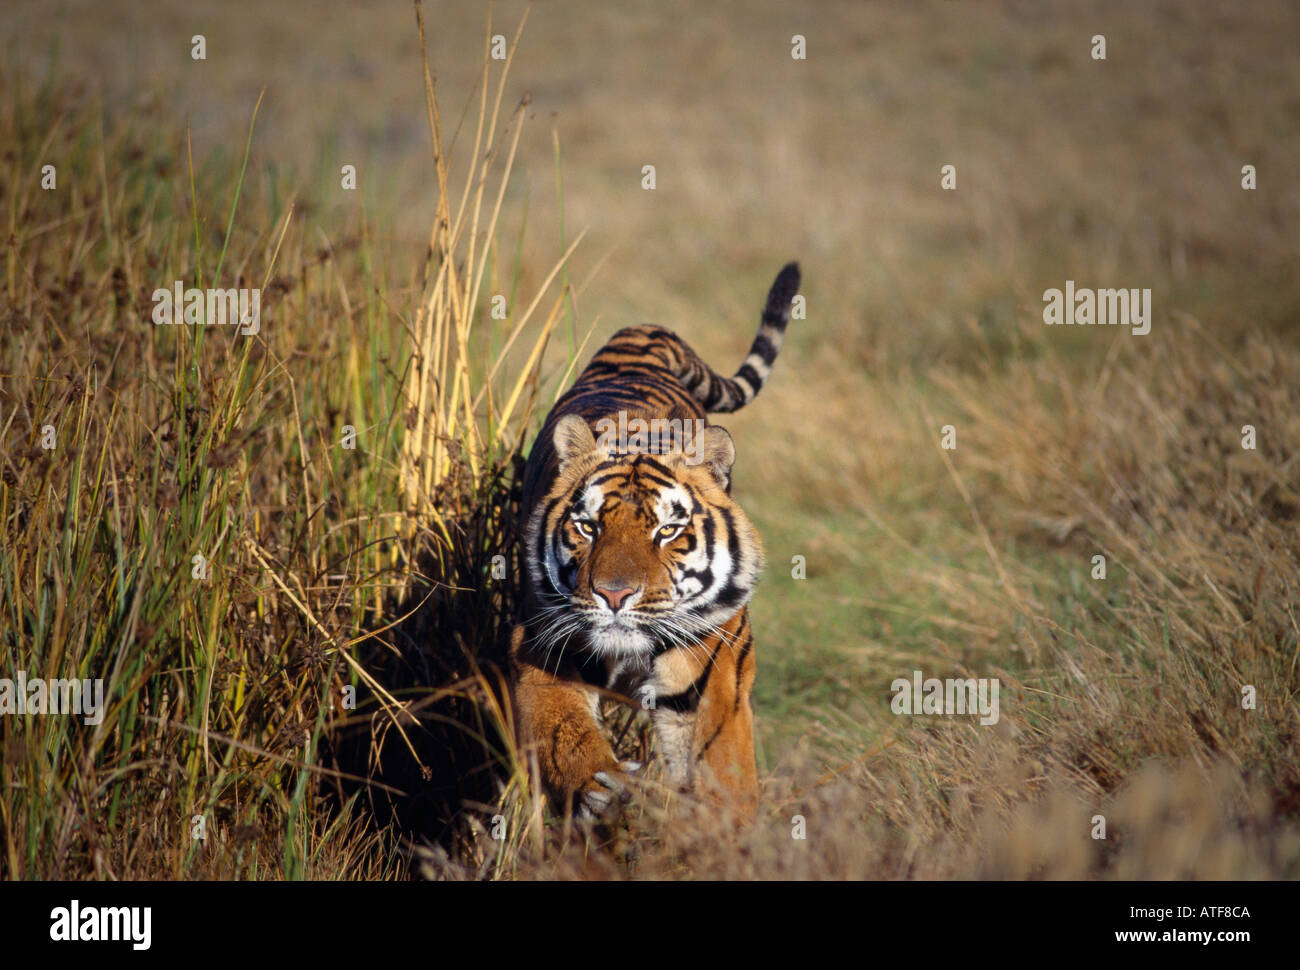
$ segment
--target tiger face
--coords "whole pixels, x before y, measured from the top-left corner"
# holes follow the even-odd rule
[[[548,652],[574,645],[618,661],[637,661],[647,667],[663,650],[694,643],[733,617],[750,600],[763,562],[757,532],[729,494],[730,472],[736,454],[730,435],[720,427],[705,427],[690,454],[678,449],[664,453],[616,452],[600,448],[583,418],[569,414],[555,428],[554,443],[559,465],[554,485],[533,514],[527,532],[531,578],[540,600],[538,645]]]

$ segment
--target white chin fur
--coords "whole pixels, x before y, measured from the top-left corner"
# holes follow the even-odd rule
[[[641,654],[651,650],[654,644],[651,638],[638,630],[616,625],[587,630],[587,638],[590,649],[597,654],[622,657]]]

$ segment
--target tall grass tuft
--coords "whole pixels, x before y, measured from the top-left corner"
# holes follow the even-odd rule
[[[374,235],[362,210],[335,240],[311,219],[321,201],[259,161],[255,105],[242,157],[232,171],[195,149],[185,128],[110,119],[80,91],[10,85],[0,115],[7,231],[0,354],[2,455],[0,602],[5,677],[103,679],[106,705],[101,723],[41,714],[0,717],[0,870],[6,878],[376,878],[408,872],[410,842],[384,826],[395,803],[413,831],[446,841],[469,837],[467,795],[495,802],[511,783],[510,718],[500,702],[502,627],[513,608],[511,546],[511,475],[537,401],[541,358],[563,307],[564,291],[548,294],[576,240],[529,299],[498,321],[487,314],[487,295],[506,291],[497,228],[528,101],[503,111],[510,57],[495,74],[486,50],[471,139],[444,141],[434,82],[425,67],[438,211],[422,268]],[[261,332],[206,325],[155,326],[153,292],[182,287],[261,287]],[[58,158],[57,191],[41,190],[42,164]]]

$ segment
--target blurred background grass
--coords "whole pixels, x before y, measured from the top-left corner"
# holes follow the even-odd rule
[[[802,261],[809,318],[795,322],[770,385],[751,409],[723,420],[739,442],[736,493],[764,534],[771,564],[752,611],[761,654],[756,704],[772,819],[786,818],[830,784],[825,811],[855,822],[801,870],[779,853],[750,873],[886,875],[1073,874],[1295,875],[1300,783],[1295,758],[1297,393],[1300,72],[1293,49],[1300,17],[1293,3],[997,3],[623,4],[567,2],[533,6],[511,72],[507,101],[531,95],[491,271],[531,294],[581,229],[588,232],[566,267],[574,309],[542,367],[543,406],[568,366],[570,341],[595,326],[586,355],[617,327],[648,320],[674,327],[722,371],[744,356],[770,274],[787,258]],[[401,437],[391,384],[437,205],[417,37],[406,2],[290,7],[16,3],[3,10],[5,104],[25,148],[6,157],[12,259],[58,248],[67,271],[31,282],[65,291],[87,249],[78,215],[118,205],[118,240],[191,237],[184,133],[188,124],[206,229],[220,240],[253,106],[265,87],[231,250],[261,270],[292,198],[296,217],[278,272],[302,291],[283,317],[286,369],[319,393],[306,418],[337,426],[341,409]],[[1160,806],[1203,784],[1209,823],[1250,843],[1208,855],[1086,853],[1049,863],[1051,825],[1014,812],[1064,813],[1121,799],[1143,779]],[[486,9],[474,3],[428,6],[427,39],[453,158],[464,161],[474,117],[456,129],[481,71]],[[982,733],[964,723],[902,723],[888,712],[889,682],[914,670],[1004,678],[1004,730]],[[1067,279],[1089,285],[1152,288],[1152,334],[1043,327],[1041,293]],[[88,323],[56,344],[6,355],[8,377],[125,339],[75,293],[63,311]],[[20,196],[48,134],[83,170],[79,202]],[[340,492],[360,516],[390,500],[378,462]],[[1023,842],[973,837],[990,818],[1026,826]],[[268,466],[251,504],[285,491],[293,476]],[[525,5],[497,2],[493,28],[511,37]],[[1267,703],[1245,716],[1235,701],[1240,683],[1256,683]],[[951,469],[936,445],[943,424],[958,429]],[[1260,428],[1260,452],[1244,453],[1237,443],[1243,423]],[[1112,560],[1104,587],[1088,578],[1097,551]],[[339,191],[340,165],[357,165],[358,192]],[[1241,165],[1257,166],[1259,190],[1241,190]],[[939,190],[944,164],[957,166],[957,192]],[[790,59],[791,34],[807,37],[807,61]],[[7,402],[11,438],[30,409]],[[206,36],[207,61],[189,59],[194,33]],[[1106,35],[1107,60],[1090,59],[1092,35]],[[263,422],[286,414],[283,396],[267,401]],[[791,578],[791,557],[806,556],[807,580]],[[657,166],[655,191],[640,188],[645,164]],[[10,307],[29,306],[10,274]],[[359,546],[381,537],[369,525],[352,536]],[[842,851],[862,831],[873,850]],[[484,360],[501,343],[482,328]],[[710,856],[701,871],[736,872]],[[1154,758],[1175,775],[1144,774]]]

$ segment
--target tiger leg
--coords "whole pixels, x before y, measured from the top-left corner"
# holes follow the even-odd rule
[[[526,628],[520,623],[513,632],[511,653],[516,672],[514,679],[514,707],[520,739],[528,764],[534,764],[543,786],[566,814],[575,812],[582,817],[598,816],[609,804],[619,768],[612,749],[600,730],[597,714],[598,696],[579,680],[562,677],[541,668],[520,654]]]
[[[709,674],[693,710],[681,710],[664,704],[656,710],[654,718],[661,753],[669,779],[680,788],[691,789],[734,812],[742,822],[752,821],[757,811],[758,791],[754,744],[751,696],[755,673],[753,642],[747,611],[743,611],[723,628],[724,639],[711,654]]]
[[[754,663],[751,640],[750,649],[736,662],[735,678],[714,676],[701,698],[694,731],[692,756],[695,763],[696,787],[702,794],[726,805],[744,821],[752,821],[757,811],[758,789],[754,743],[751,693],[754,676]]]

